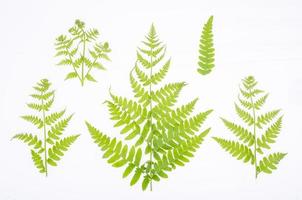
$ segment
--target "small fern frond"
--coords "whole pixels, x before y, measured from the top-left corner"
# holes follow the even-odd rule
[[[249,160],[251,164],[254,164],[255,161],[254,154],[253,154],[251,149],[247,146],[235,141],[227,140],[221,138],[215,137],[212,138],[226,151],[229,152],[232,156],[237,158],[238,160],[242,160],[245,162],[249,162]]]
[[[213,22],[213,16],[212,16],[208,19],[207,23],[204,24],[203,29],[200,40],[199,45],[199,61],[198,63],[199,67],[197,71],[201,74],[204,75],[206,75],[210,73],[214,67],[215,55],[215,51],[213,43],[213,34],[212,30]]]
[[[71,67],[73,71],[69,72],[65,77],[65,80],[73,79],[78,78],[82,86],[84,85],[85,81],[97,82],[95,78],[90,74],[93,68],[101,69],[105,69],[100,60],[104,60],[111,61],[108,55],[111,51],[108,42],[101,43],[97,41],[99,37],[99,33],[97,29],[86,29],[85,23],[79,20],[76,20],[74,26],[69,29],[70,36],[61,35],[56,38],[55,46],[57,52],[55,56],[60,58],[60,62],[56,65],[65,65]]]
[[[270,156],[265,157],[261,160],[257,169],[257,172],[258,174],[262,172],[269,174],[271,174],[273,170],[276,170],[279,163],[287,154],[285,153],[281,153],[277,152],[279,153],[275,153],[268,155]]]
[[[264,149],[271,149],[270,145],[276,142],[277,137],[280,133],[282,124],[282,115],[272,125],[272,121],[278,116],[280,109],[267,112],[259,115],[258,113],[263,107],[268,97],[269,94],[257,88],[257,82],[251,75],[242,80],[242,84],[239,88],[241,95],[237,97],[242,108],[240,108],[235,102],[235,108],[236,112],[239,116],[248,126],[247,128],[236,124],[222,118],[222,120],[226,127],[238,137],[243,142],[249,146],[249,148],[238,142],[214,137],[214,140],[219,143],[221,147],[238,159],[242,159],[246,158],[245,161],[252,157],[251,164],[254,166],[255,174],[256,179],[260,172],[271,173],[273,169],[276,169],[276,166],[285,154],[272,154],[267,157],[264,157]],[[259,130],[264,130],[264,133],[260,136],[257,134]],[[248,158],[244,157],[247,154],[254,157],[248,156]],[[258,95],[262,93],[266,93],[263,95]],[[248,109],[246,110],[242,109],[243,108]],[[264,128],[267,126],[266,130]]]
[[[37,94],[30,95],[37,102],[27,104],[29,108],[35,110],[39,114],[33,115],[25,115],[21,116],[21,118],[35,125],[39,132],[42,132],[38,134],[23,133],[15,135],[12,139],[16,139],[21,141],[28,145],[31,151],[32,159],[36,167],[40,173],[44,173],[48,177],[48,165],[56,166],[58,161],[63,156],[65,151],[67,151],[69,147],[76,139],[79,135],[67,137],[65,139],[61,139],[63,132],[67,126],[72,117],[72,115],[64,119],[61,119],[65,113],[65,109],[59,112],[51,112],[49,115],[48,112],[51,108],[54,102],[55,95],[55,91],[50,89],[51,83],[46,79],[42,79],[33,87]]]

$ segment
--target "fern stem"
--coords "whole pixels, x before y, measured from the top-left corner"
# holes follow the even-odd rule
[[[150,101],[150,116],[151,132],[151,139],[149,143],[150,149],[151,149],[150,154],[150,162],[151,170],[150,168],[151,174],[153,173],[152,170],[153,162],[152,164],[153,154],[153,146],[152,148],[153,140],[153,130],[152,117],[153,119],[152,112],[153,107],[152,104],[152,96],[151,98],[152,90],[152,81],[151,81],[149,87],[149,91],[150,97],[149,95]],[[150,67],[150,80],[151,80],[153,71],[152,68],[154,67]],[[150,191],[152,191],[152,178],[154,177],[151,177],[150,186]],[[152,55],[150,57],[150,63],[152,63],[153,62]],[[153,51],[153,48],[151,48],[151,51]]]
[[[84,34],[83,37],[84,37],[83,44],[83,50],[82,57],[85,58],[86,46],[86,35],[83,29]],[[82,77],[81,84],[83,87],[85,79],[84,74],[84,60],[82,62],[81,75]]]
[[[72,66],[74,70],[74,71],[81,82],[82,82],[81,78],[76,69],[74,65],[74,63],[69,51],[67,47],[66,50],[68,53],[69,58],[72,64]]]
[[[255,167],[255,178],[257,179],[258,174],[257,171],[257,142],[256,127],[256,118],[255,107],[254,102],[252,96],[250,96],[251,104],[253,105],[252,109],[253,115],[253,126],[254,142],[254,155],[255,161],[254,159],[255,165],[254,163]],[[249,89],[249,93],[251,94],[251,89]]]
[[[85,73],[85,78],[88,74],[89,76],[90,71],[92,70],[93,66],[97,61],[97,58],[95,58],[91,65],[87,66],[89,68],[86,74]]]
[[[46,178],[48,175],[47,160],[47,149],[46,134],[47,132],[46,127],[45,112],[44,105],[44,101],[42,98],[42,105],[43,111],[42,109],[43,117],[43,131],[44,139],[43,137],[44,143],[44,158],[45,172]],[[43,91],[42,94],[43,96]]]

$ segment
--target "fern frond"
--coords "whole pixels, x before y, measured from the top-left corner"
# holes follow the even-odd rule
[[[280,132],[282,124],[282,116],[280,117],[272,124],[271,123],[277,116],[281,110],[273,110],[259,115],[258,111],[262,109],[268,97],[268,93],[261,90],[256,87],[258,83],[251,75],[242,80],[242,84],[239,88],[241,94],[238,98],[239,102],[243,108],[247,109],[247,111],[241,108],[236,104],[235,105],[236,112],[239,116],[248,126],[247,128],[244,127],[231,122],[223,118],[221,118],[226,127],[238,137],[243,142],[249,146],[248,147],[238,142],[214,137],[214,140],[219,143],[221,147],[239,159],[244,159],[244,161],[251,160],[251,164],[254,165],[255,173],[255,178],[257,178],[260,172],[271,173],[278,163],[284,156],[286,154],[272,154],[267,157],[264,157],[264,149],[271,149],[270,145],[276,142],[276,140]],[[259,137],[257,133],[259,130],[263,130],[264,126],[268,126],[265,132]],[[263,95],[258,95],[262,93],[266,93]],[[259,162],[262,156],[263,159]],[[243,155],[249,155],[246,157]]]
[[[251,149],[247,146],[235,141],[227,140],[221,138],[215,137],[212,138],[226,151],[229,152],[232,156],[237,158],[238,160],[242,160],[245,162],[249,162],[249,160],[251,164],[254,164],[255,161],[254,154],[253,154]]]
[[[71,67],[73,71],[69,72],[65,77],[65,80],[73,79],[78,78],[82,86],[84,85],[85,81],[97,82],[95,78],[91,75],[91,71],[93,68],[102,69],[106,68],[101,64],[101,60],[105,60],[110,61],[108,55],[111,51],[108,42],[101,43],[97,41],[99,36],[98,30],[93,28],[91,29],[86,29],[85,23],[79,20],[76,20],[74,26],[69,29],[70,36],[62,35],[56,38],[55,46],[57,52],[55,56],[60,57],[60,62],[56,65],[65,65]]]
[[[261,160],[257,169],[257,172],[258,174],[262,172],[269,174],[271,174],[273,170],[276,170],[279,163],[287,154],[285,153],[281,153],[277,152],[279,153],[275,153],[268,155],[270,156],[265,157]]]
[[[53,166],[57,166],[57,162],[61,160],[61,158],[68,149],[76,140],[79,136],[80,135],[73,135],[71,136],[65,137],[65,138],[56,142],[52,147],[48,149],[48,156],[47,163]]]
[[[94,141],[101,149],[104,153],[103,157],[114,167],[119,167],[126,166],[122,177],[127,177],[131,175],[130,185],[134,185],[142,180],[141,184],[143,191],[149,186],[152,191],[152,181],[159,181],[163,178],[169,177],[166,172],[183,165],[189,161],[193,154],[199,147],[205,136],[209,133],[210,129],[207,129],[198,135],[195,134],[212,111],[201,112],[191,117],[190,116],[198,99],[196,99],[184,105],[174,108],[181,90],[187,84],[183,82],[169,83],[154,91],[153,86],[161,82],[165,77],[170,67],[170,59],[164,62],[164,58],[166,51],[166,46],[159,40],[154,27],[153,24],[144,42],[145,46],[137,49],[137,58],[134,67],[130,73],[130,81],[135,100],[129,99],[115,95],[110,92],[111,100],[104,101],[108,107],[111,120],[115,121],[114,127],[120,127],[120,133],[126,135],[125,140],[134,140],[133,146],[129,147],[119,140],[115,138],[111,138],[101,132],[87,122],[86,125]],[[152,69],[162,65],[156,72]]]
[[[241,126],[231,122],[223,118],[221,118],[221,119],[226,127],[236,135],[241,141],[245,143],[249,146],[252,146],[254,144],[255,140],[253,134],[248,130]]]
[[[270,149],[269,143],[270,144],[275,143],[275,141],[279,134],[281,129],[282,123],[282,115],[276,122],[269,127],[261,137],[262,138],[258,138],[257,141],[258,146],[263,148]]]
[[[206,24],[204,25],[200,40],[199,47],[199,61],[198,63],[199,67],[197,71],[201,74],[204,75],[208,74],[211,72],[215,65],[214,66],[215,56],[215,51],[213,43],[213,34],[212,30],[213,22],[213,16],[211,16],[208,20]]]
[[[39,112],[40,116],[34,115],[24,115],[20,117],[36,126],[39,130],[40,134],[38,135],[27,133],[23,133],[15,135],[12,139],[16,139],[22,141],[30,147],[31,151],[32,159],[39,172],[44,173],[46,177],[48,174],[48,164],[56,166],[56,161],[63,156],[62,152],[66,151],[70,145],[79,136],[71,136],[61,140],[60,139],[72,116],[72,115],[64,119],[60,120],[63,116],[65,114],[65,110],[58,112],[53,112],[49,114],[48,113],[54,102],[55,95],[55,91],[50,89],[51,83],[46,79],[41,79],[33,88],[38,93],[29,95],[39,102],[29,103],[27,104],[29,108]],[[63,43],[60,45],[66,45],[63,36],[59,39],[58,43]],[[49,144],[54,145],[49,149]]]
[[[35,165],[39,171],[40,173],[44,173],[46,172],[45,167],[43,163],[43,161],[40,155],[33,150],[31,150],[32,159]]]

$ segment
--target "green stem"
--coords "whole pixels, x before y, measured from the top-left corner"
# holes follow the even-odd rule
[[[153,154],[153,149],[152,145],[153,141],[153,130],[152,117],[153,119],[152,112],[152,108],[153,110],[152,103],[152,99],[151,95],[152,89],[152,82],[150,81],[149,89],[150,99],[150,116],[151,132],[151,139],[149,143],[149,146],[151,150],[150,153],[150,162],[151,170],[150,168],[151,174],[153,173],[152,170],[153,162],[152,164]],[[151,81],[153,71],[152,68],[154,67],[150,67],[150,79]],[[151,177],[150,186],[150,191],[152,191],[152,178],[154,177]],[[154,62],[153,61],[152,56],[151,54],[150,63]],[[151,48],[151,51],[153,51],[153,48]]]
[[[74,63],[69,51],[67,47],[66,50],[68,53],[69,58],[72,64],[72,66],[74,70],[74,71],[81,82],[82,82],[81,78],[76,69],[74,65]]]
[[[84,61],[82,61],[82,65],[81,74],[82,77],[81,84],[83,87],[85,79],[84,74]],[[84,36],[82,37],[84,37],[83,44],[83,53],[82,54],[83,58],[85,58],[86,46],[86,40],[85,36],[86,36],[84,32]]]
[[[250,98],[253,108],[252,106],[253,118],[253,127],[254,143],[254,153],[255,161],[254,159],[255,165],[255,178],[257,179],[258,174],[257,171],[257,142],[256,127],[256,118],[255,107],[254,102],[252,96],[250,96]],[[249,88],[249,92],[251,95],[251,91]]]
[[[47,148],[46,135],[47,131],[46,129],[46,125],[45,121],[46,122],[45,118],[46,118],[45,116],[44,101],[42,98],[42,103],[43,111],[42,109],[43,117],[43,127],[44,143],[44,158],[45,172],[46,178],[48,175],[47,160]],[[43,96],[43,91],[42,94]]]

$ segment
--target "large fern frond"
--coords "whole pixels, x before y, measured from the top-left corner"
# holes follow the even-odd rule
[[[103,157],[114,167],[120,167],[125,166],[123,177],[131,176],[130,185],[136,185],[140,180],[143,191],[148,187],[152,190],[153,181],[158,181],[168,177],[167,173],[178,166],[182,166],[189,161],[204,139],[205,136],[209,133],[210,129],[203,130],[200,135],[195,134],[200,131],[202,125],[212,110],[201,112],[191,116],[195,106],[197,99],[179,107],[175,107],[179,96],[186,83],[182,82],[168,83],[161,87],[159,85],[165,77],[170,67],[171,59],[165,60],[166,47],[160,40],[153,25],[152,25],[146,39],[136,53],[137,58],[134,67],[130,73],[130,82],[134,95],[134,99],[129,99],[115,95],[110,91],[111,100],[105,101],[109,111],[111,118],[114,122],[114,127],[119,127],[120,133],[124,135],[126,140],[132,141],[133,146],[128,146],[122,141],[115,138],[111,138],[101,132],[86,121],[87,128],[90,133],[93,140],[101,149],[104,153]],[[157,84],[157,90],[152,88]]]

